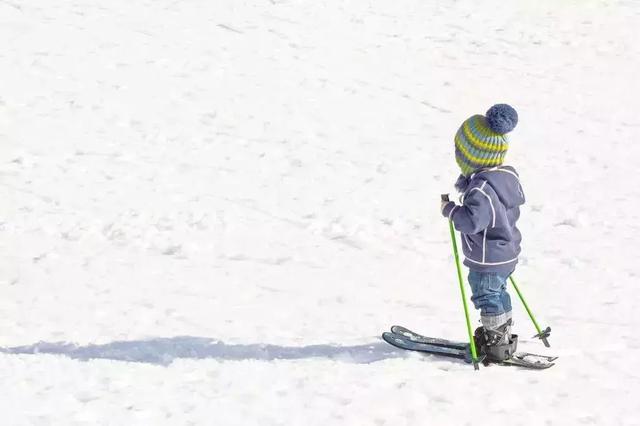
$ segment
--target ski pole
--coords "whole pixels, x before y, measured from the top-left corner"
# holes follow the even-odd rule
[[[513,277],[510,277],[510,280],[517,293],[533,323],[538,333],[537,335],[533,336],[538,338],[542,340],[546,347],[551,347],[547,339],[550,336],[551,328],[549,327],[542,331],[536,320],[533,314],[529,308]]]
[[[455,262],[457,270],[457,274],[460,287],[468,334],[471,354],[473,364],[475,370],[479,370],[479,359],[478,359],[470,322],[466,298],[459,259],[457,246],[453,222],[449,219],[449,225]],[[442,201],[449,201],[448,193],[441,196]]]

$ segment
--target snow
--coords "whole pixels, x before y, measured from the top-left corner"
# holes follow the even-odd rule
[[[0,264],[0,412],[6,425],[71,425],[94,424],[336,425],[509,424],[639,424],[636,323],[638,319],[638,187],[640,120],[638,23],[640,4],[633,1],[418,1],[382,2],[244,1],[4,0],[0,2]],[[489,366],[477,372],[462,362],[396,351],[378,337],[395,322],[431,335],[463,340],[466,333],[446,221],[439,216],[440,193],[450,191],[458,172],[453,156],[453,135],[462,121],[498,102],[509,102],[520,112],[507,161],[519,170],[527,199],[520,224],[525,249],[515,277],[542,327],[552,326],[550,350],[531,337],[535,331],[516,297],[514,316],[522,350],[561,356],[553,368],[539,372]]]

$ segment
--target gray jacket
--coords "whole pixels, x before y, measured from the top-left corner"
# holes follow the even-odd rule
[[[468,178],[461,176],[456,184],[463,194],[461,198],[462,205],[457,205],[453,202],[446,203],[442,211],[443,215],[451,219],[455,227],[462,235],[462,246],[465,259],[464,264],[471,269],[482,272],[494,272],[506,277],[514,271],[521,249],[521,234],[516,225],[520,213],[519,206],[524,205],[525,199],[516,170],[509,166],[480,169]]]

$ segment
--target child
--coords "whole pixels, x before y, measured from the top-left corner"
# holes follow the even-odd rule
[[[475,114],[464,122],[455,136],[455,156],[462,173],[454,186],[462,194],[460,206],[451,201],[443,201],[441,205],[442,214],[453,221],[455,228],[461,232],[464,263],[470,270],[468,278],[472,291],[472,300],[476,309],[480,309],[482,326],[476,330],[476,343],[487,357],[496,360],[506,359],[514,352],[517,338],[511,339],[510,329],[512,322],[511,301],[506,289],[507,278],[514,272],[520,250],[521,235],[516,225],[520,213],[519,208],[525,201],[518,175],[513,167],[502,165],[508,146],[507,133],[514,129],[518,120],[517,112],[509,105],[499,104],[491,107],[484,116]]]

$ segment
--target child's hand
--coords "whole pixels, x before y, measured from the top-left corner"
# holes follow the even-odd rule
[[[441,204],[441,211],[442,215],[446,218],[450,218],[450,215],[452,212],[456,207],[456,206],[455,202],[451,201],[442,201]]]
[[[449,200],[449,194],[442,194],[441,197],[441,212],[444,216],[446,214],[444,213],[447,206],[451,204],[452,206],[449,208],[453,208],[453,204],[454,206],[456,204]]]

